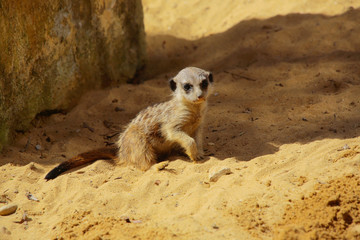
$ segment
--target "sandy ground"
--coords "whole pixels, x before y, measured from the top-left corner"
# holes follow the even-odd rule
[[[176,1],[144,0],[144,7],[148,46],[148,63],[138,79],[142,84],[89,92],[71,112],[38,117],[33,123],[34,128],[24,133],[18,133],[14,144],[6,148],[0,156],[0,207],[10,203],[18,204],[18,210],[12,215],[0,217],[0,239],[360,239],[360,97],[360,3],[356,1],[295,1],[265,0],[220,2],[213,0]],[[205,128],[205,150],[207,157],[203,163],[194,164],[184,157],[173,157],[167,169],[159,171],[154,168],[144,172],[128,167],[120,167],[102,160],[62,175],[55,180],[47,182],[43,179],[46,173],[60,162],[78,153],[114,142],[118,133],[140,110],[149,105],[167,100],[170,96],[167,80],[185,66],[196,66],[213,71],[216,89],[210,100],[208,116]],[[215,182],[209,181],[209,171],[224,167],[230,168],[231,174],[225,175]],[[30,200],[25,196],[30,193],[39,201]],[[28,218],[21,222],[24,212]]]

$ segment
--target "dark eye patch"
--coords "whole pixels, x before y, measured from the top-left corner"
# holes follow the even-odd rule
[[[208,85],[209,84],[207,80],[206,79],[202,81],[200,85],[201,89],[207,89]]]
[[[169,82],[171,90],[174,91],[176,90],[177,86],[176,87],[176,83],[172,78]]]
[[[189,92],[192,88],[193,86],[191,84],[187,83],[188,84],[184,84],[183,87],[186,92]]]
[[[211,84],[213,81],[213,74],[211,73],[210,72],[208,77]]]

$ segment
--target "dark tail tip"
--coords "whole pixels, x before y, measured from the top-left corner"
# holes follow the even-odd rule
[[[50,180],[54,179],[58,176],[64,172],[68,170],[68,168],[67,168],[60,164],[60,165],[51,170],[45,177],[46,180]]]

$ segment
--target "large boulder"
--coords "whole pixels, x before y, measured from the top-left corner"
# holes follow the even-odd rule
[[[36,0],[0,0],[0,149],[8,140],[14,130],[26,130],[30,122],[38,113],[49,110],[68,109],[74,105],[84,91],[89,89],[123,82],[134,77],[137,70],[143,66],[145,55],[145,38],[141,0],[54,0],[50,1]]]

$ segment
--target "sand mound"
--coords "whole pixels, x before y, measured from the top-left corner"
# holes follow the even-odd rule
[[[348,239],[358,239],[360,236],[360,217],[359,213],[360,199],[360,179],[358,176],[350,175],[343,178],[332,180],[327,183],[323,183],[315,185],[315,191],[308,196],[296,201],[293,205],[290,205],[286,208],[280,228],[276,229],[281,233],[274,239],[335,239],[342,236]]]
[[[138,79],[142,84],[89,92],[71,112],[37,117],[30,131],[18,134],[15,143],[4,150],[0,160],[0,207],[10,202],[19,205],[15,214],[0,217],[0,239],[274,239],[294,239],[331,238],[354,239],[359,237],[359,226],[360,108],[359,23],[360,13],[359,6],[349,1],[338,3],[307,1],[301,3],[276,1],[229,2],[229,6],[218,6],[217,1],[194,1],[194,8],[180,2],[175,6],[168,1],[144,1],[145,20],[148,44],[148,64]],[[62,161],[80,152],[113,143],[123,127],[144,107],[169,99],[168,78],[189,64],[213,71],[216,90],[209,103],[209,110],[204,133],[206,159],[200,164],[192,164],[187,158],[175,156],[164,170],[151,169],[145,173],[130,167],[120,167],[102,160],[66,173],[47,183],[43,178],[48,171]],[[229,169],[230,173],[223,175],[216,181],[210,181],[210,173],[215,169]]]

